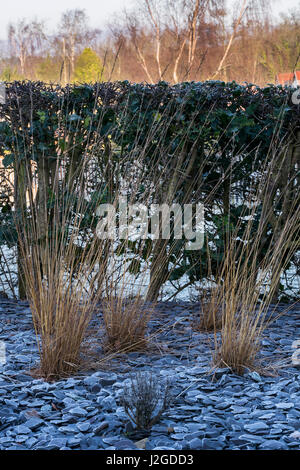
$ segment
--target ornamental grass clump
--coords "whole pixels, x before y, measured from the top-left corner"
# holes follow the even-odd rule
[[[134,299],[130,299],[111,296],[103,301],[103,319],[105,327],[105,332],[103,344],[104,350],[109,353],[116,352],[125,353],[133,351],[143,350],[147,347],[148,341],[146,334],[147,325],[150,319],[153,306],[146,305],[142,298],[138,296]]]
[[[248,253],[249,257],[241,264],[234,241],[230,249],[230,254],[225,261],[223,273],[222,296],[223,300],[222,325],[219,335],[215,330],[215,344],[214,363],[219,367],[228,367],[238,374],[242,374],[247,370],[259,369],[261,371],[272,364],[263,363],[260,353],[261,343],[265,330],[275,318],[276,303],[272,308],[272,303],[283,268],[288,261],[290,246],[295,238],[295,230],[299,234],[299,229],[294,226],[291,219],[285,226],[280,237],[269,252],[268,259],[260,263],[251,259],[252,254]]]
[[[199,331],[216,331],[220,330],[222,326],[223,304],[223,296],[218,287],[216,287],[211,289],[203,290],[200,297],[200,306],[199,310],[193,317],[192,322],[192,326],[194,330]]]
[[[255,202],[246,220],[246,225],[241,234],[240,227],[236,226],[228,238],[227,250],[217,283],[213,300],[214,305],[222,304],[222,323],[220,333],[215,329],[215,348],[213,360],[216,367],[228,367],[238,374],[242,374],[247,370],[259,369],[262,371],[272,364],[265,364],[260,356],[261,342],[266,328],[276,318],[275,313],[282,273],[286,270],[293,254],[299,246],[300,222],[300,213],[299,194],[296,198],[294,193],[289,193],[294,197],[286,201],[287,189],[282,198],[278,198],[276,207],[277,217],[273,214],[274,207],[270,203],[270,180],[274,186],[274,175],[280,177],[284,160],[284,154],[279,154],[283,157],[279,166],[277,158],[272,159],[272,167],[262,180],[254,199]],[[255,225],[257,207],[260,215],[259,223]],[[285,212],[277,208],[288,203]],[[272,225],[273,231],[269,230]]]
[[[89,322],[99,300],[101,289],[98,285],[98,291],[92,293],[88,287],[88,280],[93,278],[97,274],[98,279],[102,276],[105,268],[104,256],[97,238],[92,232],[89,240],[83,239],[80,234],[84,211],[86,204],[84,197],[78,198],[74,207],[71,198],[67,201],[57,197],[57,201],[52,201],[52,213],[43,226],[43,236],[41,236],[41,228],[38,224],[39,217],[24,217],[24,225],[19,235],[19,244],[21,256],[23,274],[26,281],[26,291],[31,309],[40,355],[40,364],[36,372],[48,380],[52,380],[72,374],[78,370],[82,363],[81,348]],[[73,217],[75,211],[79,216]]]

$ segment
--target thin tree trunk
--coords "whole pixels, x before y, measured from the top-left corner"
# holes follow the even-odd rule
[[[293,142],[290,144],[283,163],[278,171],[280,192],[283,198],[281,212],[276,224],[273,228],[274,232],[274,242],[277,243],[280,238],[285,225],[292,215],[292,210],[297,199],[297,193],[299,190],[297,183],[297,178],[300,162],[300,132],[298,131]],[[282,271],[282,267],[277,265],[273,269],[271,280],[271,284],[273,285],[273,291],[272,302],[277,302],[280,288],[280,274]],[[298,204],[300,203],[298,195]],[[290,254],[288,251],[288,257]]]
[[[233,31],[231,35],[223,56],[216,71],[211,78],[211,80],[215,78],[221,71],[223,69],[223,65],[227,57],[230,50],[237,31],[239,25],[242,19],[243,15],[246,10],[247,6],[247,0],[244,0],[237,20],[234,27]]]
[[[38,191],[36,201],[36,230],[37,240],[35,249],[38,250],[36,259],[40,259],[40,266],[36,266],[37,269],[41,269],[42,273],[42,277],[47,274],[47,258],[46,247],[49,224],[48,209],[47,205],[50,186],[50,173],[48,161],[46,158],[41,157],[38,161],[37,169],[38,175]]]
[[[66,53],[66,45],[65,38],[63,38],[63,67],[64,81],[64,85],[68,84],[67,83],[67,70]]]
[[[154,83],[154,81],[149,71],[144,57],[138,45],[135,43],[136,50],[141,64],[147,76],[150,83]]]
[[[19,299],[26,299],[26,283],[24,275],[22,249],[21,251],[20,241],[22,237],[24,223],[26,216],[26,199],[27,185],[26,164],[26,160],[19,161],[21,162],[16,162],[14,170],[14,175],[15,209],[17,217],[17,222],[18,226],[17,229],[18,233],[17,252],[18,280]]]
[[[167,252],[167,248],[168,240],[160,238],[155,241],[153,252],[150,270],[150,280],[146,298],[147,301],[156,301],[162,286],[166,281],[169,273],[168,268],[169,256]],[[182,177],[179,172],[187,156],[187,149],[185,145],[176,159],[173,160],[176,161],[176,166],[173,170],[173,176],[167,188],[162,188],[162,194],[166,194],[164,201],[162,195],[160,203],[163,202],[169,206],[173,203],[175,194],[179,184],[182,180]],[[186,173],[186,179],[188,176]]]
[[[186,39],[185,38],[181,45],[180,49],[175,61],[173,72],[173,79],[175,83],[178,83],[178,76],[177,74],[179,62],[181,58],[184,48],[184,47],[186,43]]]
[[[146,0],[146,3],[149,14],[155,30],[156,46],[156,61],[158,69],[159,80],[161,81],[162,79],[162,74],[160,60],[161,36],[160,33],[160,27],[159,23],[155,18],[152,9],[151,9],[149,0]]]
[[[196,0],[195,5],[193,12],[192,19],[190,24],[189,39],[188,60],[188,70],[187,75],[189,80],[190,76],[190,72],[194,62],[195,52],[197,41],[197,36],[196,38],[197,33],[196,29],[197,25],[197,21],[199,12],[199,6],[200,0]]]

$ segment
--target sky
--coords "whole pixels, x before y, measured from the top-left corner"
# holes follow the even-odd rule
[[[85,10],[90,20],[90,26],[101,28],[109,20],[113,20],[114,14],[125,7],[129,7],[134,3],[134,0],[53,0],[46,1],[44,0],[12,0],[10,1],[0,0],[0,40],[6,39],[7,33],[7,26],[10,22],[14,22],[23,18],[45,20],[48,27],[49,31],[53,30],[60,19],[61,15],[65,10],[78,8]],[[274,0],[273,12],[277,15],[281,12],[286,12],[300,5],[300,0]],[[234,0],[228,0],[231,6]]]

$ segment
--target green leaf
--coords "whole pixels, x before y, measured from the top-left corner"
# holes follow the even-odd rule
[[[84,123],[84,127],[87,128],[89,127],[91,121],[91,117],[89,116],[85,118]]]
[[[14,163],[14,156],[11,152],[10,154],[6,154],[3,160],[3,164],[6,168]]]

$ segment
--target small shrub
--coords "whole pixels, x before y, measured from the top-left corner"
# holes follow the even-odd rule
[[[155,379],[151,373],[137,373],[135,378],[131,378],[131,382],[129,386],[125,386],[121,400],[122,405],[130,419],[134,423],[138,429],[148,430],[159,421],[163,413],[171,405],[173,398],[170,389],[170,384],[167,382],[164,389],[160,383]]]

